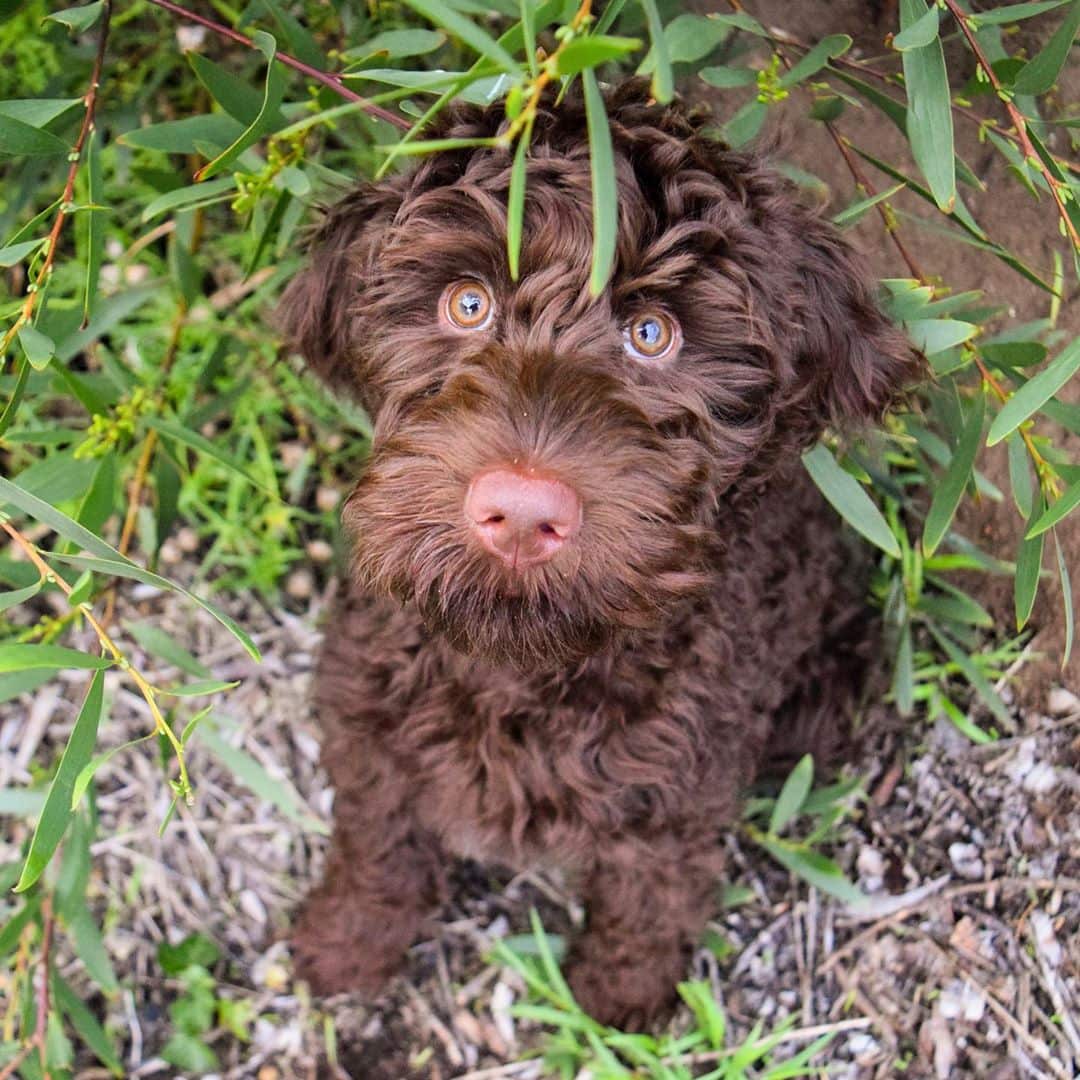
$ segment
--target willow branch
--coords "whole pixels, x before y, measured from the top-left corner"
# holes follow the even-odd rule
[[[970,27],[966,16],[955,0],[944,0],[946,6],[958,24],[980,67],[1004,105],[1015,130],[1025,159],[1041,173],[1055,203],[1065,229],[1076,251],[1080,251],[1080,236],[1066,208],[1058,183],[1038,154],[1029,137],[1026,118],[1011,99]]]
[[[15,321],[5,334],[0,345],[0,356],[6,353],[20,328],[31,321],[38,298],[52,271],[62,230],[71,211],[75,183],[85,145],[94,127],[95,113],[111,18],[111,0],[104,0],[102,23],[88,90],[84,98],[85,111],[82,124],[76,141],[69,156],[70,164],[58,211],[48,238],[45,257]]]
[[[332,90],[344,99],[358,104],[364,112],[402,130],[408,130],[410,125],[407,120],[374,103],[370,102],[347,87],[338,75],[314,67],[286,53],[277,51],[274,59]],[[188,21],[200,25],[218,35],[250,49],[255,49],[256,45],[249,37],[227,26],[185,8],[171,0],[149,0],[152,4]]]

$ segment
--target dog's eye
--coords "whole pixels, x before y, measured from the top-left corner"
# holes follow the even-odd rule
[[[492,318],[494,307],[492,298],[485,285],[473,280],[467,280],[449,286],[443,295],[442,308],[442,315],[453,327],[466,330],[482,329],[488,325]]]
[[[678,325],[672,317],[660,312],[648,312],[633,319],[624,329],[624,347],[627,353],[635,359],[649,362],[668,358],[677,351],[681,343],[681,335]]]

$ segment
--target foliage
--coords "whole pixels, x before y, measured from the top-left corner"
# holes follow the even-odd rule
[[[777,1061],[776,1047],[799,1037],[787,1021],[768,1034],[760,1020],[741,1043],[730,1043],[726,1015],[708,982],[682,982],[678,992],[696,1019],[693,1028],[680,1036],[625,1033],[600,1024],[581,1010],[561,972],[555,955],[562,942],[547,936],[534,909],[531,913],[531,936],[499,942],[493,958],[516,971],[527,987],[527,1000],[511,1008],[515,1016],[552,1028],[541,1051],[547,1074],[569,1080],[584,1073],[598,1080],[691,1080],[746,1080],[750,1077],[771,1080],[816,1075],[820,1070],[809,1064],[832,1040],[830,1033],[817,1038],[797,1052]]]
[[[806,456],[806,467],[840,514],[876,548],[874,594],[884,613],[896,669],[890,693],[900,711],[946,715],[973,740],[991,739],[1009,718],[995,687],[1024,645],[949,576],[962,569],[1014,576],[1017,633],[1024,630],[1045,575],[1061,578],[1070,649],[1073,617],[1067,566],[1056,531],[1080,503],[1080,471],[1044,432],[1044,418],[1080,434],[1080,412],[1057,396],[1080,366],[1080,346],[1056,327],[1066,283],[1080,268],[1077,168],[1049,148],[1054,133],[1071,138],[1077,119],[1055,113],[1053,91],[1080,24],[1080,0],[1016,4],[973,14],[960,0],[902,0],[891,60],[875,64],[852,58],[846,34],[809,44],[763,26],[733,0],[730,11],[694,16],[670,2],[611,0],[595,13],[589,0],[421,0],[363,5],[253,0],[241,9],[213,4],[230,25],[197,24],[167,0],[104,0],[47,14],[42,0],[8,0],[0,28],[0,52],[13,60],[0,71],[0,411],[0,522],[7,544],[0,567],[0,702],[20,703],[63,669],[87,669],[83,704],[61,757],[35,764],[35,788],[0,790],[0,811],[38,820],[20,863],[6,868],[0,963],[11,964],[13,996],[0,1073],[61,1074],[72,1059],[72,1036],[117,1074],[116,1049],[51,960],[57,934],[67,939],[99,994],[120,989],[84,897],[94,816],[95,735],[109,723],[108,679],[119,679],[145,701],[164,774],[176,800],[188,799],[187,741],[202,737],[243,783],[270,793],[275,784],[204,719],[228,685],[155,625],[112,625],[119,590],[173,589],[213,614],[253,657],[258,649],[222,608],[221,598],[254,590],[273,602],[314,539],[332,530],[334,478],[356,473],[371,433],[365,416],[327,397],[281,358],[265,319],[280,285],[296,270],[302,226],[359,175],[381,174],[439,146],[423,139],[424,125],[453,98],[504,105],[507,122],[491,147],[514,153],[507,260],[516,276],[532,123],[543,88],[581,78],[588,108],[595,230],[592,292],[602,292],[612,266],[617,205],[600,83],[639,69],[665,101],[678,81],[724,93],[722,137],[740,147],[760,134],[775,103],[804,94],[810,123],[824,123],[854,174],[856,197],[835,219],[842,228],[877,213],[909,275],[882,282],[885,305],[927,355],[935,379],[881,430],[854,444],[830,437]],[[1045,213],[1054,267],[1029,267],[974,218],[965,198],[980,182],[953,149],[954,124],[973,124]],[[747,831],[788,868],[850,899],[838,869],[816,851],[843,800],[811,792],[809,769],[801,764],[774,802],[751,808]],[[1046,293],[1046,317],[1011,326],[995,299],[927,279],[901,236],[912,226],[941,231]],[[1012,501],[1029,528],[1010,560],[987,554],[953,529],[965,498],[1006,499],[978,468],[984,445],[1007,445]],[[691,1049],[626,1041],[585,1021],[546,969],[529,984],[560,1012],[568,1059],[615,1076],[613,1061],[677,1056]],[[858,145],[857,127],[883,119],[907,135],[918,173]],[[700,989],[683,988],[699,1019],[698,1043],[724,1054],[723,1016]],[[977,61],[973,80],[951,92],[942,37],[956,37]],[[156,687],[127,658],[135,645],[175,666],[176,681]],[[1011,25],[1049,26],[1035,55],[1009,54]],[[184,999],[206,1005],[206,979],[184,976]],[[919,218],[893,204],[901,191],[922,200],[930,216]],[[784,834],[798,813],[816,822],[800,841]],[[967,686],[982,704],[971,714],[960,705]]]

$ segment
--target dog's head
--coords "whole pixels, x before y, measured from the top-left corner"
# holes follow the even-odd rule
[[[711,142],[684,111],[647,104],[639,85],[629,85],[608,98],[618,187],[619,223],[614,277],[597,300],[588,291],[592,245],[590,164],[583,109],[571,102],[540,113],[529,157],[519,280],[510,280],[506,252],[506,207],[512,160],[506,152],[454,150],[429,157],[411,174],[359,189],[327,213],[306,269],[291,283],[282,301],[282,323],[290,342],[328,383],[360,399],[375,420],[371,460],[344,512],[356,542],[356,567],[366,583],[417,603],[427,622],[461,649],[528,666],[564,663],[599,649],[618,631],[655,627],[681,599],[706,585],[711,544],[723,531],[726,508],[817,438],[826,425],[873,421],[918,367],[912,348],[881,314],[861,267],[835,231],[797,203],[789,185],[754,157]],[[456,139],[496,135],[502,111],[454,111],[436,134]]]

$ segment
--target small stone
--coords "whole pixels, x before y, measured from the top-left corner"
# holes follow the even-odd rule
[[[981,856],[980,848],[976,844],[961,843],[957,842],[950,845],[948,849],[948,855],[955,869],[960,876],[970,880],[981,880],[984,875],[984,865]]]
[[[161,562],[170,565],[176,565],[182,560],[183,554],[177,543],[173,539],[169,538],[164,541],[159,550],[159,557]]]
[[[318,539],[309,542],[306,546],[306,551],[309,557],[313,562],[320,563],[325,563],[330,561],[333,556],[333,549],[331,545],[324,540]]]
[[[318,509],[322,512],[330,512],[337,506],[340,500],[340,493],[334,488],[323,485],[317,489],[315,497],[315,502]]]
[[[1058,786],[1059,779],[1055,768],[1047,762],[1042,761],[1036,763],[1023,779],[1022,786],[1025,791],[1037,795],[1042,795],[1046,794]]]
[[[175,535],[175,541],[180,550],[188,554],[193,553],[198,550],[200,542],[198,534],[195,529],[185,526],[177,531]]]
[[[1055,687],[1048,693],[1047,708],[1050,714],[1056,716],[1062,716],[1080,712],[1080,699],[1071,691],[1063,687]]]
[[[314,591],[314,578],[310,571],[303,569],[299,569],[290,574],[286,581],[285,590],[288,595],[295,599],[307,599],[311,597]]]

